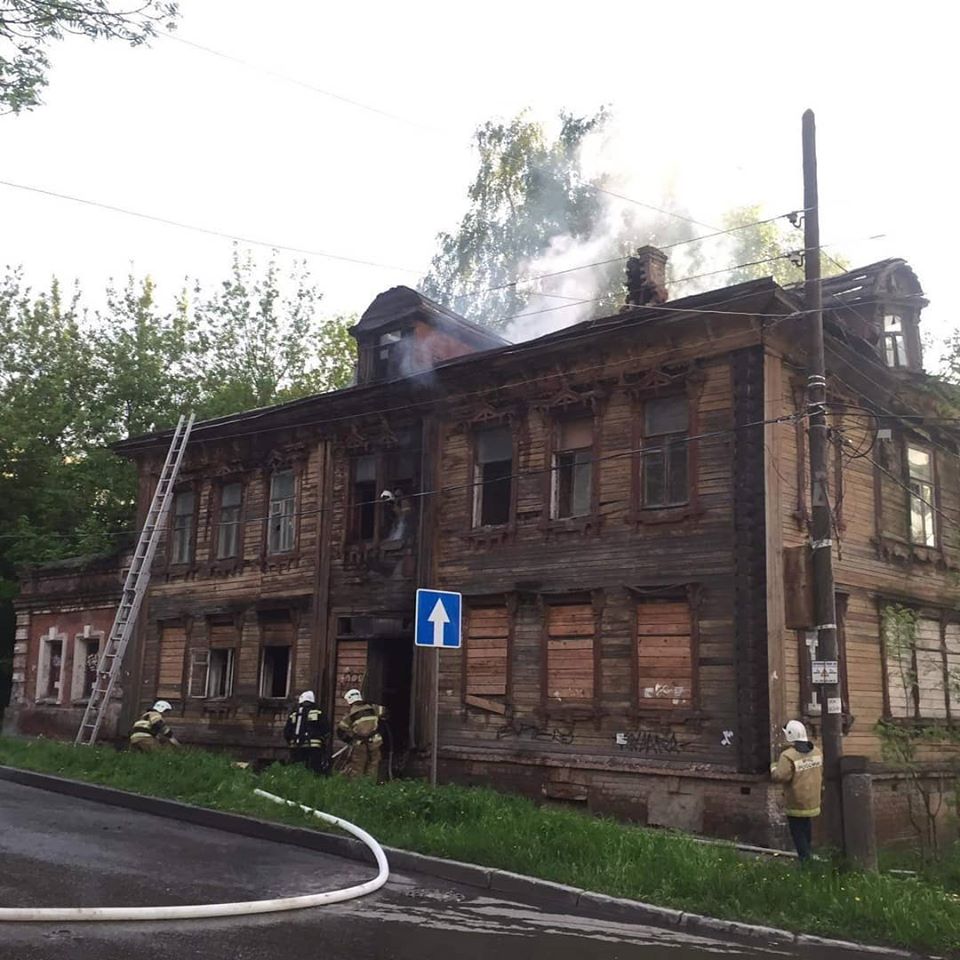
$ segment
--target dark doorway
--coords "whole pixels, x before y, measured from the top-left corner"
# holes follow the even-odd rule
[[[371,639],[368,644],[367,676],[365,693],[368,700],[382,704],[387,710],[385,738],[389,738],[386,745],[392,749],[395,763],[409,746],[409,730],[413,648],[412,638]]]

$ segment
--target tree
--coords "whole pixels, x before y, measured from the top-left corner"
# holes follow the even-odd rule
[[[585,170],[584,149],[604,138],[611,116],[603,109],[586,118],[561,113],[557,135],[550,137],[545,126],[523,113],[509,122],[489,121],[475,132],[478,170],[468,192],[468,208],[454,233],[441,233],[431,270],[421,283],[421,290],[472,320],[506,329],[507,335],[519,340],[593,316],[612,313],[624,302],[624,261],[636,247],[651,243],[663,246],[696,236],[690,220],[615,196],[618,184],[611,172],[590,177]],[[676,255],[685,272],[699,260],[693,247]]]
[[[305,264],[294,265],[288,277],[282,278],[275,259],[270,261],[261,275],[250,253],[243,258],[235,246],[230,278],[222,283],[218,292],[205,300],[198,286],[195,290],[195,323],[198,339],[197,356],[200,395],[198,410],[205,416],[218,416],[284,401],[345,386],[354,372],[356,345],[348,333],[350,318],[340,317],[320,321],[316,313],[322,294],[313,286]]]
[[[58,283],[36,296],[15,270],[0,278],[0,705],[6,701],[14,636],[13,602],[18,568],[26,564],[115,550],[133,535],[137,475],[131,463],[114,455],[109,446],[121,438],[173,426],[179,413],[190,408],[201,417],[237,412],[344,386],[353,374],[356,346],[348,333],[351,317],[318,318],[320,295],[303,266],[284,278],[274,260],[261,272],[249,256],[243,258],[235,249],[230,278],[209,298],[196,287],[177,296],[168,312],[158,305],[153,280],[128,277],[123,287],[108,286],[104,310],[85,311],[77,288],[67,297]]]
[[[770,276],[783,287],[804,281],[804,270],[800,258],[804,245],[803,230],[793,226],[786,216],[771,220],[760,205],[748,205],[731,210],[723,217],[723,229],[730,230],[731,245],[730,258],[735,265],[727,275],[726,282],[732,284]],[[824,277],[836,275],[850,269],[846,258],[822,252],[822,273]]]
[[[178,3],[167,0],[142,0],[131,7],[102,0],[0,0],[0,91],[0,112],[17,114],[40,105],[42,88],[46,86],[49,67],[47,47],[68,34],[97,38],[124,40],[133,46],[141,45],[156,35],[158,25],[164,24],[171,30],[179,14]]]

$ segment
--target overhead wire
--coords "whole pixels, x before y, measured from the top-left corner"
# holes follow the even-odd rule
[[[464,482],[443,485],[435,489],[404,494],[405,499],[417,500],[471,489],[508,480],[512,482],[556,472],[557,468],[554,464],[541,467],[529,468],[486,480],[468,480]],[[778,417],[758,420],[726,428],[673,438],[668,443],[676,445],[727,438],[749,428],[796,422],[807,418],[809,414],[797,413]],[[578,461],[582,463],[599,463],[629,458],[642,457],[662,452],[664,445],[661,440],[642,447],[608,453]],[[241,522],[244,526],[256,523],[263,523],[281,519],[316,516],[339,508],[330,506],[297,511],[280,517],[274,516],[244,517]],[[633,496],[601,501],[601,508],[635,502]],[[112,537],[129,536],[137,532],[136,528],[127,528],[101,534]],[[384,504],[380,497],[372,500],[353,502],[351,508]],[[43,536],[70,539],[69,535],[51,532]],[[0,535],[0,539],[19,539],[17,534]]]
[[[250,245],[342,262],[419,275],[422,270],[324,251],[268,241],[184,222],[115,205],[12,181],[0,179],[0,185],[37,194],[68,201],[182,229]]]

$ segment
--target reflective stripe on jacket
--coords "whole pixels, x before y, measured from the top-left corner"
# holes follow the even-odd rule
[[[802,750],[793,745],[784,750],[777,763],[771,770],[772,781],[785,784],[785,803],[787,816],[804,817],[815,817],[821,813],[821,797],[823,770],[823,759],[821,751],[811,744],[809,750]]]
[[[379,720],[385,713],[384,708],[379,705],[369,704],[361,702],[352,706],[347,714],[339,723],[337,729],[339,736],[347,743],[358,741],[368,743],[372,746],[380,745],[382,738],[378,732]]]
[[[172,731],[163,719],[162,714],[153,710],[149,710],[133,724],[129,740],[133,742],[149,738],[168,739],[172,738]]]
[[[304,703],[298,705],[289,715],[284,728],[284,738],[290,747],[324,748],[328,732],[328,728],[322,712],[314,703]]]

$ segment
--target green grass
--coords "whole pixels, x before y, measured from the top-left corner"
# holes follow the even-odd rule
[[[904,879],[840,871],[826,862],[800,872],[794,861],[742,858],[732,847],[701,844],[679,834],[634,827],[561,809],[539,808],[527,799],[502,795],[488,789],[445,786],[435,789],[420,781],[397,781],[381,786],[339,778],[318,779],[299,767],[275,765],[259,774],[233,768],[226,756],[185,749],[152,755],[122,753],[109,748],[78,748],[51,741],[25,741],[0,738],[0,763],[113,786],[122,789],[314,828],[318,822],[295,810],[280,807],[253,795],[255,785],[353,821],[389,846],[515,871],[606,893],[713,916],[942,953],[960,952],[960,895],[931,876]]]

